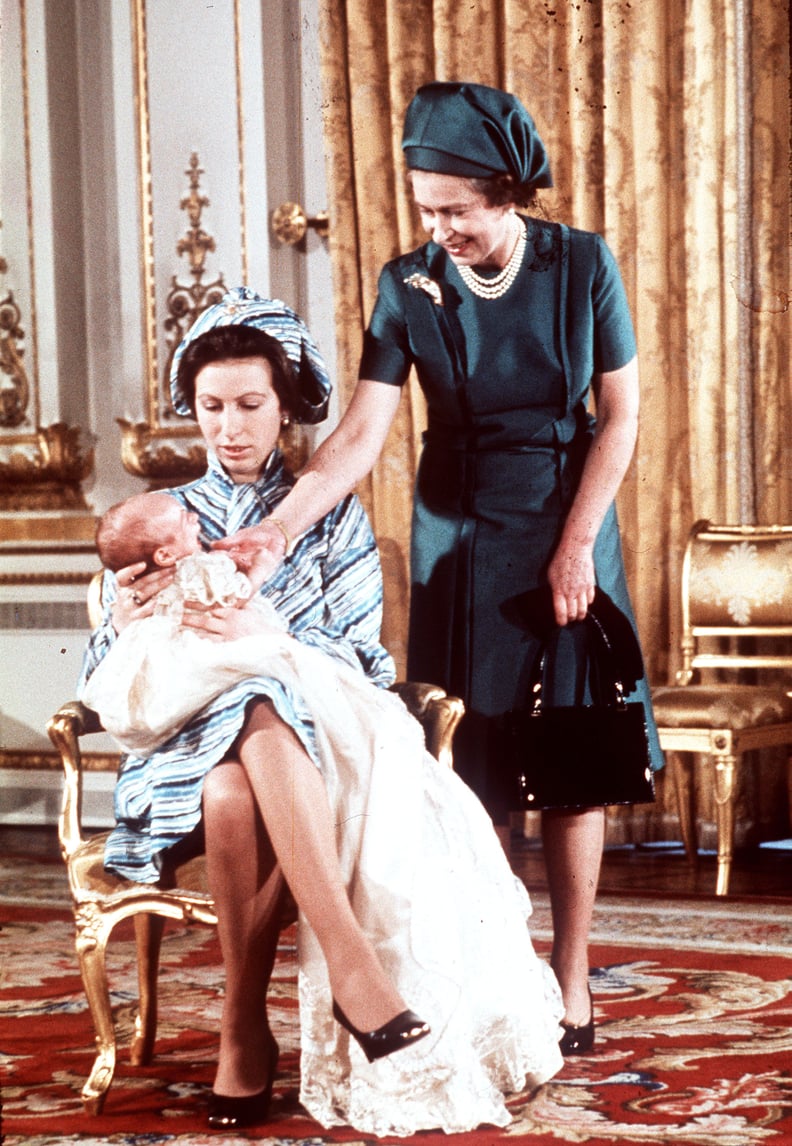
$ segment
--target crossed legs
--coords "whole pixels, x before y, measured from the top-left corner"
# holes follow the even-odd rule
[[[405,1010],[405,1005],[352,912],[337,859],[335,828],[322,777],[293,732],[265,701],[252,706],[235,748],[235,757],[210,771],[203,786],[208,879],[217,910],[226,981],[216,1092],[239,1097],[262,1090],[278,1052],[266,1021],[265,997],[275,955],[285,883],[314,931],[326,959],[333,996],[351,1022],[362,1031],[374,1031]]]

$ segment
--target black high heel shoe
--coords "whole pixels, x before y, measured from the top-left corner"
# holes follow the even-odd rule
[[[595,1041],[595,1025],[593,1009],[593,999],[589,987],[589,997],[591,1005],[591,1016],[587,1024],[576,1025],[562,1021],[561,1026],[565,1032],[559,1042],[559,1046],[563,1057],[584,1054],[591,1050]]]
[[[212,1129],[233,1130],[256,1125],[266,1121],[269,1111],[273,1082],[271,1078],[263,1090],[250,1096],[234,1097],[217,1094],[212,1090],[209,1103],[208,1124]]]
[[[277,1043],[270,1031],[269,1040],[269,1059],[271,1070],[265,1087],[259,1092],[248,1096],[234,1097],[216,1093],[213,1089],[209,1100],[208,1119],[208,1126],[213,1129],[230,1131],[260,1124],[266,1121],[268,1117],[279,1052]]]
[[[413,1012],[407,1009],[381,1027],[371,1032],[361,1032],[351,1024],[334,999],[333,1004],[333,1016],[356,1040],[364,1052],[369,1062],[384,1057],[417,1041],[430,1033],[430,1027]]]

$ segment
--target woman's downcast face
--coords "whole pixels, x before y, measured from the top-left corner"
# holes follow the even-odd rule
[[[234,482],[239,483],[256,481],[278,440],[283,411],[272,382],[272,367],[263,357],[213,363],[206,366],[196,376],[195,413],[202,435]]]
[[[415,169],[410,175],[414,199],[418,208],[423,226],[437,244],[445,249],[454,263],[469,266],[499,268],[504,267],[513,251],[518,232],[517,222],[510,205],[491,206],[486,198],[467,178]]]

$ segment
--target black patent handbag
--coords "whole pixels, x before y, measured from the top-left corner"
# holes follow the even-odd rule
[[[519,807],[523,809],[573,808],[653,802],[654,794],[645,710],[641,701],[627,702],[619,668],[619,657],[606,630],[602,615],[612,616],[616,606],[607,598],[607,608],[598,613],[595,603],[582,624],[587,625],[588,676],[591,704],[552,706],[544,704],[549,640],[542,641],[530,678],[527,708],[509,714],[507,721],[508,756]],[[619,640],[625,628],[620,625]]]

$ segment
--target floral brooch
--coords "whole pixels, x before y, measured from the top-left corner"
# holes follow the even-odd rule
[[[416,289],[424,291],[432,300],[438,306],[444,306],[443,301],[440,284],[429,277],[418,273],[415,273],[404,279],[405,284],[411,286]]]

